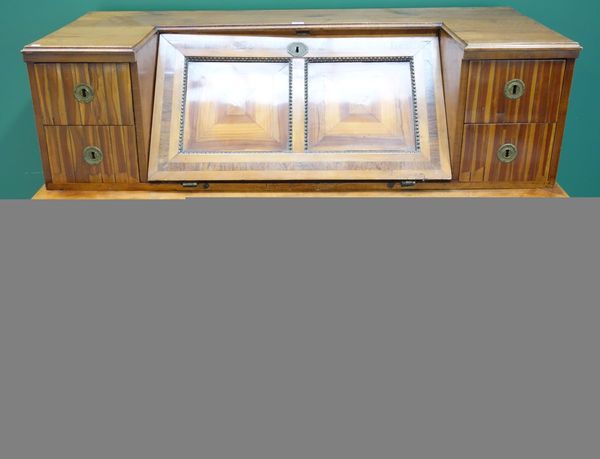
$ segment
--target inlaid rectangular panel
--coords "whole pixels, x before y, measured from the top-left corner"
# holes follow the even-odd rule
[[[44,129],[47,147],[52,184],[83,182],[128,183],[139,183],[135,130],[134,126],[46,126]],[[99,164],[89,165],[84,158],[84,151],[85,147],[95,147],[100,150],[102,156]]]
[[[547,180],[556,129],[556,124],[492,124],[488,125],[466,125],[464,129],[463,151],[461,160],[459,181],[464,182],[538,182],[542,183]],[[500,160],[497,153],[506,154],[507,145],[514,145],[518,153],[512,162],[507,163]]]
[[[437,36],[374,37],[350,38],[278,37],[163,34],[160,38],[153,123],[148,176],[154,181],[237,180],[347,180],[370,179],[450,180],[448,144]]]
[[[509,123],[556,122],[558,118],[558,110],[561,97],[565,66],[565,60],[493,60],[489,61],[471,61],[469,65],[469,73],[465,123]],[[505,88],[510,81],[519,80],[524,83],[524,91],[522,96],[518,98],[511,98],[511,92],[516,92],[516,86],[508,87],[508,94],[505,94]]]
[[[33,77],[36,90],[41,94],[40,101],[40,111],[43,124],[48,125],[134,125],[133,107],[129,64],[93,63],[64,64],[34,64]],[[87,103],[79,101],[75,95],[75,88],[79,85],[88,85],[90,92],[90,99]]]
[[[416,152],[419,148],[417,135],[416,100],[413,62],[410,58],[370,59],[332,59],[307,59],[306,73],[307,99],[307,151],[363,151]]]
[[[289,148],[290,134],[290,124],[289,83],[291,67],[288,59],[277,62],[270,62],[266,60],[216,60],[209,58],[188,59],[185,75],[187,86],[185,102],[183,128],[180,149],[182,153],[205,153],[247,151],[284,151]]]

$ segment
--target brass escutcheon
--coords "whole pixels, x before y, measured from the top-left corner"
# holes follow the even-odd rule
[[[74,90],[74,95],[77,100],[82,103],[91,103],[94,98],[94,92],[92,87],[86,84],[78,84]]]
[[[90,165],[97,165],[101,163],[103,159],[103,152],[99,147],[95,146],[89,146],[84,148],[83,153],[83,157],[86,163]]]
[[[306,44],[299,42],[292,42],[294,43],[290,43],[287,47],[287,50],[290,55],[294,57],[301,57],[307,54],[308,50],[308,48]]]
[[[509,163],[515,160],[518,154],[518,151],[516,146],[512,144],[503,144],[497,152],[497,156],[500,161],[504,163]]]
[[[525,84],[522,80],[518,79],[513,79],[506,83],[504,90],[504,94],[507,98],[512,99],[519,99],[524,95],[525,91]]]

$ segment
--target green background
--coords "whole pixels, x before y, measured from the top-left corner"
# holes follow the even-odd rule
[[[496,1],[474,1],[463,3],[450,0],[407,1],[325,0],[304,0],[287,3],[271,0],[170,1],[140,0],[119,1],[115,0],[61,0],[33,2],[29,1],[6,2],[0,17],[1,40],[0,45],[1,72],[0,99],[2,106],[0,121],[0,198],[30,198],[43,182],[26,69],[20,54],[23,46],[53,31],[91,10],[150,10],[205,9],[348,8],[474,6],[510,6],[581,43],[585,48],[577,64],[558,177],[559,182],[571,196],[600,196],[600,150],[598,146],[600,130],[597,113],[600,108],[600,46],[600,9],[597,0],[554,1],[550,0],[515,0],[507,4]]]

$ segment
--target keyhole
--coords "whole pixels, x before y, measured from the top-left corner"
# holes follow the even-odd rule
[[[92,88],[84,84],[80,84],[74,88],[74,95],[77,100],[82,103],[89,103],[93,100],[94,94]]]
[[[94,166],[101,163],[103,159],[103,154],[99,147],[90,146],[83,149],[83,158],[87,164]]]
[[[296,42],[288,44],[287,48],[287,52],[294,57],[299,57],[303,56],[307,53],[308,49],[305,44],[304,44],[300,42]]]
[[[510,98],[508,99],[516,100],[520,98],[524,95],[525,89],[525,83],[521,80],[516,79],[508,81],[504,87],[504,93],[505,97]]]
[[[517,148],[515,145],[506,143],[500,146],[496,152],[496,156],[498,160],[504,163],[509,163],[515,160],[518,154]]]

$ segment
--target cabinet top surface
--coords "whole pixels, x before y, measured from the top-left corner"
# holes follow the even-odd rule
[[[577,54],[580,49],[579,44],[510,8],[455,8],[292,10],[168,11],[112,11],[90,12],[64,27],[25,47],[24,54],[42,51],[82,51],[91,50],[113,52],[132,52],[157,31],[172,31],[176,29],[231,30],[290,28],[314,27],[319,25],[339,27],[380,29],[389,28],[407,29],[442,28],[462,44],[466,50],[506,49],[523,51],[541,49],[571,50]]]

